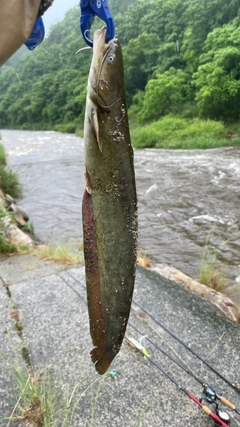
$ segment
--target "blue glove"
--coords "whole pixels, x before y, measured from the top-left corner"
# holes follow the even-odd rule
[[[32,32],[29,38],[25,43],[26,47],[30,50],[32,51],[33,50],[43,41],[45,34],[45,30],[42,18],[40,17],[36,19]]]

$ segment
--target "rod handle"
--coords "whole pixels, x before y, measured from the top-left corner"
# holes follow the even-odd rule
[[[208,407],[204,405],[201,406],[203,407],[201,407],[204,412],[208,415],[211,416],[212,412],[212,410]]]
[[[234,410],[235,409],[235,405],[233,404],[224,397],[222,396],[220,399],[221,402],[225,405]]]

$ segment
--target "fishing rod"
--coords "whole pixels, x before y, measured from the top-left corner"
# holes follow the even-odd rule
[[[206,399],[209,403],[213,403],[216,399],[220,401],[225,405],[236,412],[240,416],[240,411],[228,400],[224,397],[215,392],[214,389],[207,384],[202,380],[195,375],[195,374],[184,367],[178,362],[164,352],[154,344],[156,348],[157,348],[170,359],[183,369],[204,387],[203,393]],[[183,342],[174,334],[137,303],[133,301],[134,304],[138,306],[141,310],[155,322],[160,326],[184,347],[200,360],[211,370],[226,383],[239,393],[240,393],[240,389],[232,383],[195,352]],[[86,302],[83,298],[63,277],[59,275],[64,282],[86,303]],[[71,275],[68,271],[67,273],[75,282],[80,283],[75,277]]]
[[[232,388],[238,393],[240,394],[240,389],[234,384],[225,377],[205,360],[181,340],[162,323],[156,319],[146,310],[142,307],[135,301],[133,299],[133,303],[163,329],[177,341],[185,348],[201,361],[213,372],[227,384]],[[222,399],[222,403],[225,402],[224,404],[232,409],[239,414],[239,412],[235,407],[233,404],[223,397],[219,395],[218,396]],[[77,279],[68,272],[66,273],[76,282],[81,284],[82,285]],[[73,288],[60,276],[80,297],[82,299],[83,299],[74,288]],[[208,388],[207,392],[210,391]],[[201,382],[204,383],[204,381]]]
[[[172,376],[167,372],[158,364],[152,359],[145,348],[133,338],[127,337],[125,334],[125,338],[128,344],[134,348],[144,356],[153,365],[166,377],[173,383],[177,386],[179,390],[185,394],[201,408],[203,412],[209,416],[219,425],[223,427],[230,427],[227,423],[229,420],[228,414],[223,411],[218,411],[219,413],[219,415],[215,414],[208,406],[201,404],[203,403],[199,400],[187,390]],[[224,419],[226,416],[226,423],[223,419],[218,416],[223,415]]]
[[[234,406],[236,405],[232,403],[227,399],[219,394],[205,381],[201,379],[195,374],[190,370],[175,359],[169,354],[164,350],[153,342],[152,340],[147,337],[144,336],[148,341],[151,344],[164,355],[178,366],[188,374],[191,376],[199,383],[203,386],[203,394],[204,398],[207,402],[211,404],[215,402],[218,400],[226,406],[234,411],[239,415],[240,415],[240,411]],[[136,327],[129,323],[129,326],[133,329],[139,334],[141,335],[141,333]]]
[[[181,340],[163,324],[152,316],[152,315],[137,303],[133,301],[134,304],[140,308],[140,309],[163,329],[177,341],[185,348],[195,356],[201,361],[213,372],[226,383],[238,393],[240,394],[240,388],[238,387],[233,383],[225,377],[205,360],[200,356],[186,344]]]

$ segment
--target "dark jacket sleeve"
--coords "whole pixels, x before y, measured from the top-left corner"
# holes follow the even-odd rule
[[[4,64],[14,52],[20,48],[30,36],[35,21],[37,17],[42,15],[47,9],[52,4],[53,0],[0,0],[0,66]]]

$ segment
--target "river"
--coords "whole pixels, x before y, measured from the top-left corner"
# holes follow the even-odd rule
[[[240,172],[240,146],[207,150],[175,150],[147,149],[135,150],[135,166],[139,211],[139,248],[153,261],[172,265],[191,277],[198,278],[199,268],[204,247],[207,243],[219,257],[220,265],[226,267],[231,284],[240,282],[240,219],[240,194],[239,190]],[[23,197],[18,203],[27,212],[33,222],[35,234],[43,241],[53,242],[65,241],[70,238],[82,239],[81,202],[84,189],[84,140],[74,135],[64,134],[51,131],[23,131],[1,130],[2,142],[8,154],[8,166],[19,175],[23,191]]]

